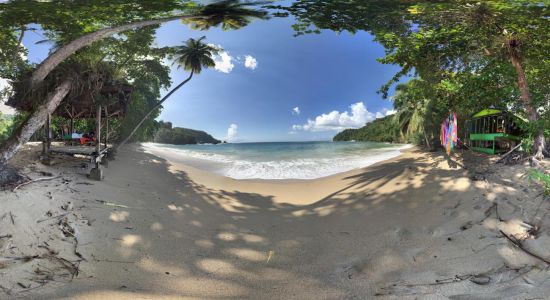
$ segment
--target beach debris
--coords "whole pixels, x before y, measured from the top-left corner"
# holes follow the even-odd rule
[[[490,283],[491,282],[491,278],[489,276],[485,275],[477,275],[471,278],[470,277],[470,281],[476,284],[481,285],[486,285]]]
[[[48,218],[42,219],[36,221],[37,223],[41,223],[46,221],[60,218],[65,216],[69,214],[68,212],[66,213],[61,214],[54,216],[53,215],[50,210],[45,214],[49,217]]]
[[[14,217],[11,211],[10,210],[9,214],[12,225],[15,225],[14,218]]]
[[[0,235],[0,239],[6,238],[10,238],[13,236],[11,234],[7,234],[5,235]]]
[[[513,237],[508,235],[501,230],[499,230],[501,234],[515,246],[521,250],[525,253],[547,264],[548,265],[550,265],[550,260],[546,259],[535,253],[527,249],[522,245],[521,241]]]
[[[122,208],[131,208],[129,207],[128,206],[114,203],[105,201],[106,200],[101,200],[97,199],[94,201],[96,201],[107,206],[117,207]]]
[[[70,225],[66,216],[65,218],[61,219],[58,224],[60,229],[66,237],[73,236],[71,237],[75,237],[74,235],[75,231],[74,230]]]
[[[25,289],[29,288],[31,285],[30,284],[26,285],[22,284],[24,283],[18,282],[16,283],[21,287]]]
[[[271,249],[268,253],[268,255],[266,263],[270,263],[269,262],[273,256],[275,252],[272,250]]]
[[[73,209],[73,205],[72,202],[67,202],[67,203],[62,205],[61,208],[62,209],[66,211],[68,210],[72,210]]]
[[[39,178],[32,180],[24,182],[16,186],[12,191],[13,192],[14,192],[21,187],[26,185],[38,182],[51,180],[59,178],[61,176],[53,176],[51,177],[45,177]]]

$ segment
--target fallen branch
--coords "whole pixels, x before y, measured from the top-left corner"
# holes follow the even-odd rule
[[[43,219],[35,221],[37,222],[35,223],[39,223],[50,220],[55,219],[66,216],[66,215],[70,213],[69,212],[65,213],[58,215]]]
[[[497,163],[501,162],[503,160],[510,154],[520,147],[522,144],[522,142],[520,142],[520,143],[508,152],[502,155],[496,162]]]
[[[10,238],[13,236],[11,234],[7,234],[5,235],[0,235],[0,239],[5,238]]]
[[[534,253],[529,250],[524,248],[520,242],[514,239],[506,234],[501,230],[499,230],[502,235],[507,238],[510,242],[521,250],[529,255],[542,261],[549,265],[550,265],[550,261]]]
[[[59,176],[55,176],[51,177],[47,177],[39,178],[22,183],[15,187],[12,191],[13,192],[14,192],[21,187],[32,183],[43,181],[51,180],[61,177]]]

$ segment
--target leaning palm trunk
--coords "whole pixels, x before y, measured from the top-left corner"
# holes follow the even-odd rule
[[[0,147],[0,169],[3,168],[12,157],[18,152],[22,145],[28,142],[32,136],[46,121],[48,115],[52,114],[70,91],[72,84],[72,78],[67,78],[58,87],[47,95],[46,101],[34,110],[5,142]]]
[[[527,116],[529,121],[535,123],[541,118],[537,111],[533,106],[529,89],[526,77],[525,72],[522,66],[521,59],[514,53],[510,53],[510,60],[516,71],[518,79],[518,85],[520,92],[520,97],[527,111]],[[537,130],[533,146],[533,158],[540,160],[544,158],[545,143],[544,130],[541,125],[537,125]]]
[[[141,120],[134,128],[130,134],[121,142],[119,144],[116,148],[116,150],[118,150],[130,140],[135,133],[154,111],[160,107],[170,96],[189,81],[192,79],[193,75],[194,72],[192,71],[187,79],[182,82],[173,89],[166,95],[145,114]]]
[[[109,36],[129,30],[149,26],[156,25],[175,20],[192,19],[198,18],[197,16],[191,15],[180,15],[177,16],[137,22],[99,30],[85,35],[72,41],[66,45],[60,48],[43,61],[37,69],[33,72],[30,84],[32,88],[41,83],[52,70],[75,52],[93,43]]]

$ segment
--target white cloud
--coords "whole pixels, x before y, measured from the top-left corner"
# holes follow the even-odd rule
[[[233,58],[232,56],[228,54],[228,52],[223,51],[219,53],[219,55],[214,56],[215,67],[215,71],[216,70],[223,73],[229,73],[233,70],[234,66],[232,62]]]
[[[238,131],[238,125],[236,124],[231,124],[228,129],[227,132],[227,139],[228,141],[232,141],[236,138]]]
[[[383,108],[382,110],[376,113],[376,119],[382,118],[387,116],[392,115],[396,113],[396,110],[392,109]]]
[[[299,107],[294,107],[292,110],[292,114],[295,115],[300,115],[301,112]]]
[[[381,118],[395,113],[395,110],[390,110],[385,108],[380,111],[375,113],[369,112],[363,102],[358,102],[351,105],[349,111],[340,112],[335,110],[329,113],[321,114],[313,119],[308,119],[307,123],[300,125],[293,125],[291,132],[302,131],[311,131],[315,132],[320,131],[330,131],[332,130],[337,131],[349,128],[359,128],[372,121],[377,118]]]
[[[387,116],[395,114],[397,111],[394,109],[384,109],[385,111],[385,116]]]
[[[245,58],[244,66],[249,69],[254,70],[257,68],[258,64],[257,59],[253,57],[250,55],[246,55]]]

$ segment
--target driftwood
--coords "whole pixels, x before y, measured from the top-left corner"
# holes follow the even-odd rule
[[[541,261],[547,263],[545,264],[550,265],[550,261],[534,253],[529,250],[524,248],[520,242],[511,237],[506,234],[501,230],[499,230],[501,234],[505,237],[515,246],[527,254]]]
[[[70,213],[69,212],[65,213],[58,215],[43,219],[37,220],[36,223],[39,223],[50,220],[55,219],[66,216],[66,215]]]
[[[509,151],[501,156],[496,162],[497,163],[501,162],[503,160],[509,155],[512,153],[522,145],[522,142],[519,143],[519,144]]]
[[[44,181],[51,180],[61,177],[59,176],[54,176],[52,177],[47,177],[39,178],[22,183],[16,186],[12,191],[13,192],[14,192],[21,187],[32,183]]]

